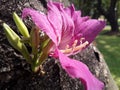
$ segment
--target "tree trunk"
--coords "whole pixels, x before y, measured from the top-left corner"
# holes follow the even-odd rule
[[[18,52],[12,48],[8,42],[4,33],[4,31],[2,28],[2,23],[5,22],[11,26],[15,31],[16,29],[16,28],[13,21],[12,22],[12,18],[11,14],[14,10],[20,14],[22,8],[27,7],[31,7],[35,8],[39,10],[43,10],[44,12],[44,9],[39,1],[35,0],[19,0],[17,3],[16,0],[0,0],[0,29],[1,27],[0,34],[0,90],[82,90],[83,87],[81,83],[78,79],[73,79],[70,77],[68,75],[61,67],[58,61],[53,59],[49,57],[48,58],[43,65],[43,69],[45,72],[45,74],[36,73],[38,74],[36,74],[32,73],[30,66]],[[98,50],[92,45],[80,53],[79,53],[76,55],[70,57],[75,58],[78,60],[82,60],[82,62],[86,63],[90,69],[93,74],[99,79],[103,82],[105,83],[105,90],[118,90],[118,88],[112,78],[108,68],[104,60]],[[63,3],[65,3],[67,5],[69,4],[67,0],[64,0]],[[30,23],[27,23],[28,27]],[[53,0],[56,1],[58,0]]]
[[[111,31],[114,32],[119,32],[118,24],[117,20],[116,9],[117,0],[112,0],[110,1],[110,5],[108,9],[107,10],[106,12],[102,6],[102,0],[98,0],[98,3],[97,8],[100,13],[105,16],[105,17],[110,24],[111,28]]]
[[[112,12],[107,15],[106,16],[107,21],[110,23],[112,33],[113,32],[119,32],[118,24],[117,19],[115,13],[116,12]]]
[[[114,32],[119,32],[118,25],[116,12],[116,8],[117,0],[111,0],[110,5],[110,6],[107,13],[105,17],[107,18],[108,22],[110,22],[111,27],[111,31]]]

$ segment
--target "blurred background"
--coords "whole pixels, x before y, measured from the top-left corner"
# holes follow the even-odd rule
[[[95,41],[95,45],[96,45],[103,55],[108,65],[112,75],[118,86],[120,89],[120,0],[70,0],[71,2],[75,4],[76,8],[77,9],[82,11],[82,16],[91,16],[91,18],[96,18],[105,20],[107,23],[106,27],[104,29],[96,39]]]

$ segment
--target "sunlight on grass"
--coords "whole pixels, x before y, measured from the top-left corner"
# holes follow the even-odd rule
[[[104,29],[107,31],[111,29],[111,28],[108,24]]]
[[[97,46],[101,52],[103,54],[106,61],[108,65],[114,79],[119,87],[120,89],[120,37],[112,35],[112,36],[102,34],[98,36],[96,40],[97,44]],[[106,29],[109,29],[109,27],[106,27]],[[102,33],[105,32],[104,30]]]
[[[113,77],[116,82],[116,83],[119,87],[120,89],[119,83],[120,85],[120,77],[116,77],[116,75],[112,74]]]
[[[120,17],[118,20],[118,25],[120,25]]]

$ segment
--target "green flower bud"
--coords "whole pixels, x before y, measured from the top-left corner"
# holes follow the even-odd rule
[[[21,42],[21,38],[10,28],[7,24],[3,23],[3,26],[5,30],[5,33],[10,44],[16,49],[20,52],[22,53],[22,54],[26,59],[27,60],[29,61],[30,59],[29,53],[25,45]]]
[[[19,16],[14,12],[13,14],[13,18],[18,28],[18,29],[23,36],[29,38],[30,36],[27,28]]]

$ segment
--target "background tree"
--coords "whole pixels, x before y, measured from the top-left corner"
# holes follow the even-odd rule
[[[97,1],[95,0],[70,0],[71,2],[75,4],[76,8],[76,9],[81,10],[82,10],[82,15],[84,16],[88,15],[86,16],[90,16],[94,18],[98,18],[100,15],[100,14],[97,9],[96,7]]]
[[[105,16],[105,17],[110,24],[111,27],[111,31],[114,32],[119,32],[118,24],[117,20],[118,20],[117,15],[116,11],[117,13],[117,4],[118,0],[111,0],[106,2],[106,5],[105,4],[106,8],[105,8],[103,3],[102,5],[102,2],[103,0],[97,0],[97,8],[100,13]],[[109,2],[109,6],[107,6],[106,6],[107,4],[108,5]],[[104,1],[104,2],[105,2],[106,1]]]
[[[120,18],[120,0],[118,0],[117,5],[117,17]]]
[[[118,10],[120,8],[119,4],[119,0],[69,0],[71,1],[75,4],[77,9],[81,9],[83,13],[81,14],[86,15],[88,15],[92,17],[93,18],[97,18],[101,15],[103,15],[107,20],[111,27],[111,31],[114,32],[119,32],[118,24],[117,19],[118,21],[118,17],[120,13]]]

